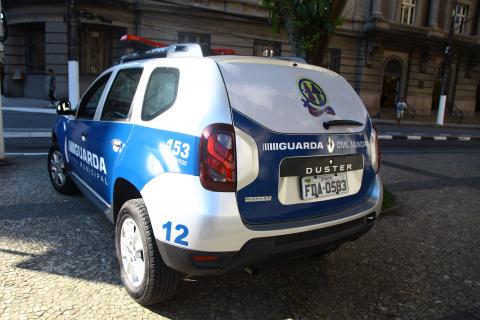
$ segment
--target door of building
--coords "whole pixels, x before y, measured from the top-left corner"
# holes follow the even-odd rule
[[[381,108],[393,108],[395,104],[400,98],[400,93],[402,73],[402,65],[397,59],[392,59],[386,63],[384,68],[382,89],[381,104]]]

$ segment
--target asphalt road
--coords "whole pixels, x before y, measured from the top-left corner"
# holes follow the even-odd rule
[[[7,111],[4,110],[2,114],[3,118],[3,125],[5,130],[26,131],[50,131],[54,122],[58,115],[53,114],[35,113],[26,112]]]
[[[455,136],[462,135],[469,136],[480,137],[480,128],[460,128],[444,127],[428,126],[424,126],[402,125],[398,126],[394,124],[375,124],[376,128],[379,130],[379,134],[389,135],[402,134],[408,135],[433,136]]]
[[[33,113],[10,111],[3,111],[3,118],[5,131],[12,132],[50,132],[53,124],[57,116],[51,114]],[[480,137],[480,129],[468,128],[452,128],[448,127],[444,128],[404,125],[376,124],[380,134],[388,135],[393,134],[424,135],[458,136],[463,135]],[[42,153],[47,152],[51,144],[50,138],[7,138],[5,141],[5,149],[7,153]],[[465,143],[461,143],[441,141],[428,142],[408,141],[406,146],[431,146],[452,147],[456,149],[457,147],[478,148],[480,143],[472,141]],[[391,148],[403,148],[406,142],[389,141],[381,141],[382,147]],[[417,147],[420,152],[421,147]]]
[[[121,286],[114,252],[113,225],[81,195],[70,197],[58,194],[49,185],[44,158],[13,158],[10,165],[0,167],[0,295],[0,318],[7,319],[26,317],[59,318],[102,318],[243,319],[480,319],[480,313],[480,214],[480,151],[460,148],[455,152],[446,152],[439,148],[431,148],[430,152],[409,148],[386,148],[383,155],[382,178],[386,187],[397,195],[399,210],[381,216],[372,230],[356,242],[349,243],[327,256],[286,261],[282,264],[261,266],[257,276],[251,277],[242,271],[218,277],[207,277],[181,283],[178,293],[173,300],[150,308],[143,308],[132,301]]]

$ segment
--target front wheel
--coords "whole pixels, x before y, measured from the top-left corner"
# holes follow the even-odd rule
[[[116,248],[116,252],[120,267],[121,280],[130,296],[137,302],[142,305],[149,305],[170,299],[174,294],[181,275],[176,271],[168,267],[163,261],[156,246],[155,239],[147,211],[143,199],[133,199],[126,202],[121,208],[117,219],[115,236]]]
[[[48,167],[49,177],[53,187],[60,193],[65,194],[71,194],[76,191],[76,187],[74,183],[69,176],[67,172],[66,165],[64,158],[58,146],[59,145],[54,144],[50,149],[48,155]]]

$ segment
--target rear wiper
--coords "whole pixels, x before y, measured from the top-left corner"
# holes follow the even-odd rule
[[[332,126],[363,126],[363,123],[357,121],[351,120],[330,120],[332,121],[327,121],[323,123],[324,128],[327,130]]]

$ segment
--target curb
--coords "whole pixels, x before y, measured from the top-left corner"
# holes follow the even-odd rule
[[[380,140],[420,140],[443,141],[448,141],[446,140],[453,141],[480,141],[480,136],[431,136],[409,135],[380,135],[382,134],[378,135],[378,136]]]
[[[23,132],[17,131],[8,131],[4,132],[4,138],[51,138],[52,136],[52,132],[50,131],[27,131],[29,132],[21,131]]]
[[[23,107],[22,107],[2,107],[2,110],[5,111],[25,112],[28,113],[41,113],[46,114],[57,115],[56,109],[46,108]]]

